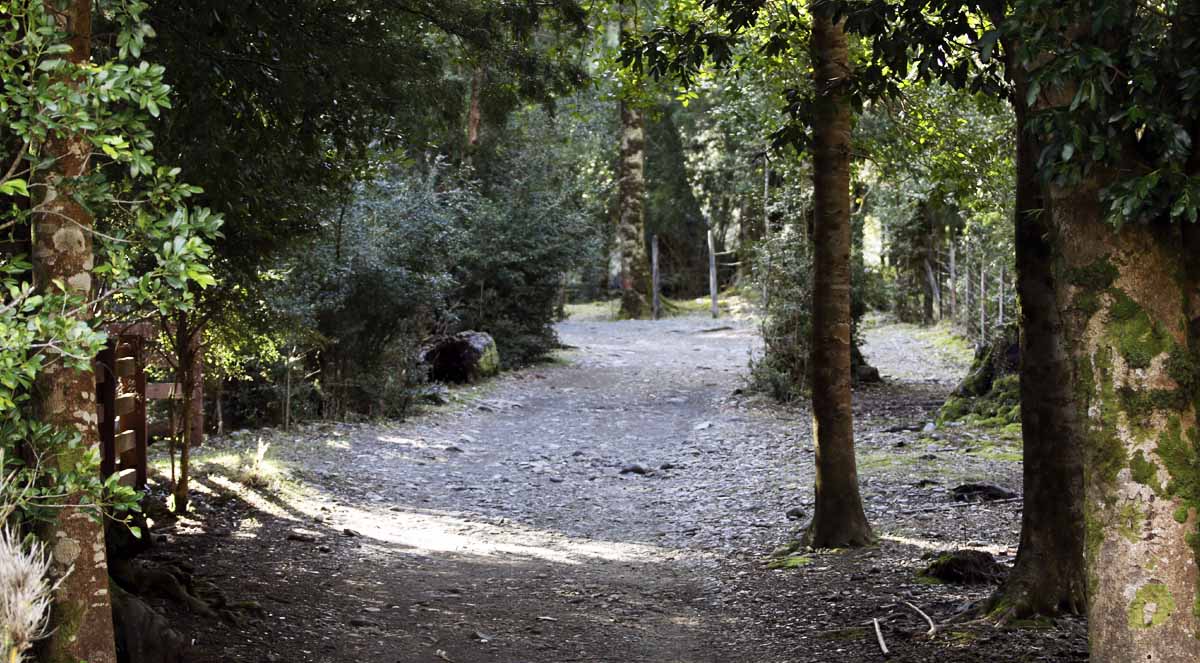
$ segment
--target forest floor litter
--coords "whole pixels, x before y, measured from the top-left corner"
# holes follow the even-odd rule
[[[316,424],[293,431],[249,431],[211,440],[196,456],[194,516],[156,523],[152,563],[188,560],[195,586],[225,598],[224,619],[191,614],[165,600],[154,600],[191,643],[194,663],[261,662],[515,663],[630,662],[1087,661],[1086,627],[1079,617],[1019,628],[947,620],[992,591],[994,584],[947,584],[919,575],[939,553],[975,549],[1011,565],[1020,534],[1020,437],[962,426],[927,427],[966,366],[960,351],[918,328],[872,319],[864,331],[864,354],[884,375],[884,383],[859,387],[854,394],[859,468],[866,510],[881,543],[863,550],[771,552],[797,537],[812,511],[812,446],[807,405],[781,406],[743,392],[747,363],[760,344],[754,322],[691,316],[663,320],[614,322],[587,316],[561,323],[561,360],[453,392],[453,403],[397,424]],[[988,489],[954,491],[968,483],[1012,492],[997,500]]]

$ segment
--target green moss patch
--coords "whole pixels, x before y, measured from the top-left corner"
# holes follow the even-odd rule
[[[813,563],[812,558],[804,555],[789,555],[787,556],[769,561],[767,565],[767,569],[789,569],[807,566]]]
[[[1149,515],[1141,508],[1137,502],[1130,501],[1121,505],[1117,513],[1116,527],[1119,534],[1130,543],[1137,543],[1142,537],[1143,526]]]
[[[995,379],[987,393],[975,398],[961,395],[950,396],[939,412],[938,417],[939,425],[951,421],[959,421],[986,428],[1004,428],[1015,424],[1019,426],[1021,419],[1019,376],[1015,374],[1007,374]]]
[[[1173,614],[1177,607],[1175,601],[1166,585],[1159,583],[1149,583],[1139,588],[1128,610],[1128,624],[1130,628],[1145,629],[1161,626]]]
[[[1118,269],[1107,259],[1101,259],[1083,267],[1070,269],[1067,274],[1068,282],[1087,291],[1096,292],[1106,290],[1115,282],[1119,275]]]
[[[1130,467],[1133,480],[1140,484],[1148,486],[1157,494],[1162,495],[1164,491],[1163,487],[1158,479],[1157,472],[1158,469],[1156,465],[1148,460],[1142,450],[1138,450],[1134,455],[1130,462]]]
[[[1171,336],[1157,326],[1142,308],[1126,294],[1119,290],[1113,290],[1114,300],[1109,309],[1110,333],[1114,335],[1118,351],[1132,369],[1143,369],[1149,367],[1155,357],[1169,351],[1173,344]]]

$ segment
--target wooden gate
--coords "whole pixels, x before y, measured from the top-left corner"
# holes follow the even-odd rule
[[[118,473],[120,483],[140,489],[145,487],[147,479],[147,434],[145,348],[151,330],[148,322],[122,326],[110,326],[108,343],[95,362],[101,453],[101,471],[103,478]]]
[[[128,324],[115,324],[105,327],[110,340],[95,361],[102,478],[118,474],[120,483],[140,489],[146,487],[148,447],[151,432],[148,426],[147,403],[153,400],[181,400],[184,388],[191,388],[193,447],[202,443],[204,430],[203,358],[199,346],[194,351],[193,384],[189,386],[172,383],[147,383],[145,368],[151,361],[150,346],[159,329],[148,321]],[[159,433],[173,434],[173,430]]]

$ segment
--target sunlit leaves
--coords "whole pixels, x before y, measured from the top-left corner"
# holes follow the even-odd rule
[[[1195,220],[1198,216],[1191,132],[1200,119],[1200,111],[1192,101],[1200,89],[1200,73],[1195,65],[1196,30],[1200,25],[1200,9],[1184,3],[1168,11],[1157,10],[1149,3],[1085,0],[1056,3],[1028,0],[1013,3],[1012,26],[1026,41],[1020,60],[1033,71],[1027,102],[1035,112],[1032,126],[1045,146],[1038,165],[1049,180],[1067,186],[1100,170],[1112,174],[1103,193],[1112,223]]]
[[[52,362],[86,372],[107,340],[103,326],[116,315],[132,318],[189,306],[195,290],[215,283],[206,261],[211,257],[208,241],[217,235],[221,220],[204,209],[189,209],[186,200],[199,190],[176,180],[180,170],[158,165],[153,154],[153,138],[148,122],[171,104],[164,68],[138,59],[153,31],[140,17],[149,5],[139,0],[116,0],[94,3],[94,19],[112,30],[116,47],[99,46],[89,60],[78,57],[43,0],[13,0],[0,14],[0,134],[11,151],[0,164],[0,231],[5,231],[6,251],[0,259],[0,450],[20,444],[44,456],[16,471],[32,487],[26,494],[29,507],[81,492],[86,503],[127,506],[132,493],[99,482],[95,450],[65,454],[57,452],[79,447],[78,431],[56,431],[36,420],[30,393],[39,374]],[[94,253],[90,293],[77,293],[59,281],[33,286],[31,261],[8,248],[28,243],[36,218],[49,212],[48,203],[58,196],[68,196],[97,220],[93,231]],[[64,170],[62,144],[79,145],[85,153],[70,154],[87,164],[84,174]],[[4,457],[6,472],[23,461],[13,453]]]

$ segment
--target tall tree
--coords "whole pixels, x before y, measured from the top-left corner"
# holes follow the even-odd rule
[[[1191,101],[1200,90],[1200,74],[1194,66],[1193,36],[1200,25],[1200,9],[1194,5],[1156,5],[1128,0],[1074,0],[1053,5],[1030,1],[1015,2],[1014,19],[1028,45],[1022,63],[1031,77],[1027,97],[1048,193],[1046,207],[1053,232],[1057,306],[1065,328],[1065,344],[1077,391],[1074,410],[1082,425],[1085,545],[1091,654],[1094,661],[1193,661],[1200,657],[1200,570],[1200,431],[1197,427],[1200,380],[1196,309],[1195,255],[1186,252],[1198,215],[1200,112]]]
[[[815,483],[816,501],[813,521],[804,538],[808,544],[819,547],[862,546],[875,540],[862,506],[854,451],[851,391],[851,256],[852,236],[850,187],[852,102],[870,90],[852,75],[843,7],[829,0],[809,0],[811,28],[808,44],[813,71],[813,92],[792,88],[785,93],[790,120],[772,135],[777,146],[791,145],[812,155],[814,192],[812,241],[814,269],[811,362],[816,474]],[[761,25],[770,26],[770,35],[756,53],[774,57],[784,54],[795,58],[793,36],[802,32],[804,21],[800,11],[770,12],[758,0],[714,0],[702,3],[705,9],[684,27],[661,26],[640,45],[625,48],[624,59],[643,64],[654,74],[672,74],[690,86],[705,60],[728,66],[733,59],[733,46]]]
[[[813,336],[812,354],[813,378],[812,397],[816,471],[814,516],[805,540],[814,547],[842,547],[864,545],[874,541],[862,504],[857,478],[851,400],[851,302],[850,257],[851,248],[850,181],[852,115],[849,93],[851,71],[844,19],[835,18],[835,11],[820,0],[810,1],[812,20],[812,55],[815,97],[812,122],[812,140],[814,199],[813,241],[814,245]]]
[[[1024,504],[1020,547],[1016,565],[1003,586],[984,605],[985,610],[1002,619],[1083,611],[1087,594],[1083,565],[1084,528],[1083,523],[1082,420],[1078,413],[1076,378],[1067,349],[1065,321],[1057,305],[1054,254],[1061,241],[1050,221],[1041,163],[1042,147],[1031,135],[1033,114],[1027,107],[1032,80],[1024,65],[1023,24],[1012,16],[1020,2],[993,0],[930,3],[926,0],[873,0],[863,3],[848,3],[850,29],[871,42],[868,76],[886,87],[907,76],[914,65],[919,78],[1008,98],[1016,110],[1017,132],[1015,241],[1022,328],[1021,403],[1024,456]],[[973,43],[976,49],[969,58],[958,57],[961,43]],[[1002,67],[1008,84],[1003,86],[997,67]],[[992,56],[1001,44],[1004,57]]]
[[[1046,201],[1037,169],[1037,147],[1029,131],[1028,76],[1018,62],[1019,38],[1012,34],[1003,40],[1006,71],[1012,84],[1012,105],[1016,112],[1017,135],[1015,239],[1018,295],[1021,306],[1020,396],[1022,420],[1024,498],[1020,544],[1014,569],[986,606],[989,612],[1003,619],[1085,612],[1087,599],[1083,563],[1084,536],[1082,463],[1079,419],[1063,323],[1057,307],[1053,260],[1054,247],[1059,243],[1045,211]],[[992,17],[997,26],[1004,22],[1003,16]]]
[[[645,123],[635,84],[634,89],[625,91],[620,102],[620,145],[618,169],[618,248],[620,256],[621,317],[635,319],[647,317],[649,311],[650,276],[645,238],[645,207],[646,191],[645,168]],[[624,7],[620,31],[622,42],[637,38],[636,8]]]
[[[52,572],[60,579],[51,613],[51,634],[44,644],[39,658],[48,663],[65,663],[86,660],[92,663],[115,663],[116,658],[107,571],[103,517],[94,503],[85,505],[82,493],[70,496],[54,518],[43,526],[42,538],[52,544]],[[34,211],[32,257],[35,287],[45,295],[62,295],[83,303],[92,298],[93,236],[94,219],[73,190],[73,182],[88,175],[92,145],[83,133],[51,134],[38,155],[54,163],[41,175],[40,197]],[[58,448],[53,458],[45,459],[67,471],[99,445],[95,374],[83,367],[69,365],[61,354],[48,359],[37,379],[37,413],[43,422],[60,429],[78,432],[79,445]],[[74,0],[65,4],[48,3],[47,7],[58,29],[67,34],[70,51],[62,56],[73,66],[82,66],[91,59],[92,0]],[[72,316],[84,325],[90,316],[88,305],[76,306]]]

